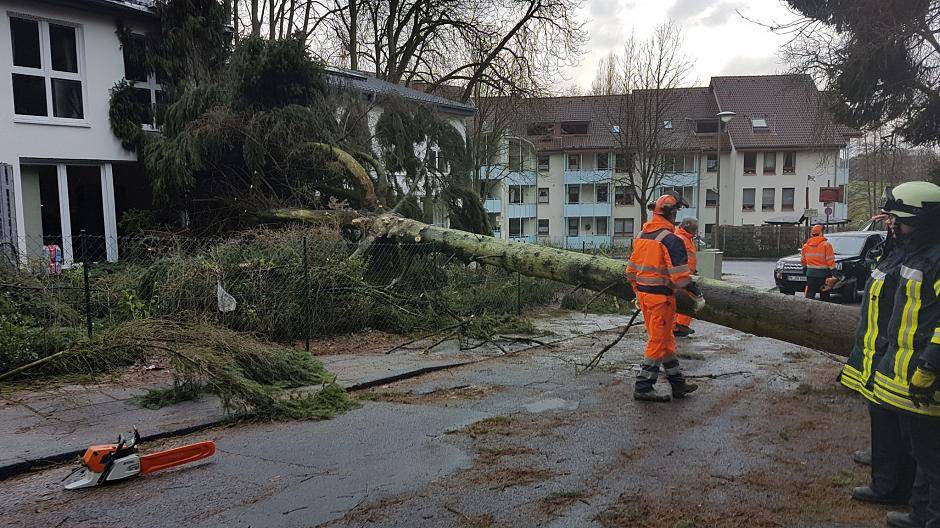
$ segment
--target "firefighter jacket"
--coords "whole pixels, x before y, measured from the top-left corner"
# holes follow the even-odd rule
[[[697,271],[697,260],[696,247],[694,239],[694,235],[681,227],[677,227],[675,231],[676,234],[682,241],[686,250],[690,272],[694,275]]]
[[[675,225],[663,216],[654,214],[651,220],[644,225],[641,234],[634,242],[633,250],[627,266],[627,278],[636,292],[664,295],[673,295],[675,289],[687,288],[691,282],[691,275],[686,248],[682,241],[674,232]]]
[[[812,237],[803,245],[801,252],[801,263],[807,270],[807,277],[826,277],[835,267],[835,256],[834,251],[831,245],[825,237],[820,235]]]
[[[901,263],[904,258],[904,249],[897,248],[882,259],[872,271],[866,285],[859,323],[856,329],[854,345],[848,358],[839,376],[839,380],[844,386],[857,392],[874,403],[879,403],[874,394],[874,373],[891,342],[888,328],[896,293],[900,279]]]
[[[940,244],[930,244],[919,247],[910,247],[904,244],[904,258],[900,261],[899,281],[887,330],[885,334],[889,339],[889,344],[875,371],[874,392],[879,401],[894,408],[923,415],[940,417],[940,403],[917,407],[911,401],[909,391],[909,381],[915,370],[926,363],[935,371],[940,369]]]

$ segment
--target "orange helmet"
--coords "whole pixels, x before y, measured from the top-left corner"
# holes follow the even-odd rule
[[[819,236],[823,235],[824,229],[822,225],[817,224],[812,227],[811,232],[811,236]]]
[[[669,192],[664,194],[658,198],[652,207],[653,213],[664,216],[669,216],[683,207],[688,207],[689,205],[682,197],[673,192]]]

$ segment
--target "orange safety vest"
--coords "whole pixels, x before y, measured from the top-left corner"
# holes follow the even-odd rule
[[[832,247],[825,237],[820,235],[811,237],[802,248],[801,253],[801,263],[808,269],[816,269],[829,270],[835,268],[835,255]]]
[[[690,273],[695,274],[697,270],[697,261],[696,246],[694,240],[694,235],[681,227],[677,227],[675,232],[683,242],[687,252],[689,269],[690,268]]]
[[[626,272],[627,278],[636,292],[664,295],[672,295],[675,289],[687,287],[691,282],[691,272],[688,260],[688,254],[684,242],[674,233],[675,225],[663,216],[654,214],[652,219],[643,226],[642,233],[635,241]]]

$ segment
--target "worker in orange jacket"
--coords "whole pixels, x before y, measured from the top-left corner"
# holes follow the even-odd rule
[[[683,243],[675,233],[675,221],[678,209],[689,206],[681,197],[673,193],[666,193],[652,205],[652,219],[643,225],[642,234],[635,240],[626,273],[636,295],[637,303],[643,314],[648,336],[645,356],[635,382],[634,399],[641,401],[666,402],[672,398],[667,394],[660,395],[654,389],[661,367],[665,370],[674,398],[683,398],[697,389],[696,385],[686,381],[675,354],[675,337],[673,333],[676,311],[676,290],[684,290],[698,300],[697,304],[704,302],[696,285],[692,282],[687,252]]]
[[[825,237],[823,226],[814,224],[811,231],[811,237],[803,246],[801,252],[801,262],[804,268],[807,281],[805,292],[806,298],[813,299],[819,292],[821,300],[828,300],[830,292],[826,286],[826,281],[835,269],[835,254],[832,246]]]
[[[681,239],[687,252],[689,269],[692,274],[696,274],[697,270],[697,252],[695,240],[698,229],[698,220],[692,217],[688,217],[683,219],[675,231],[676,235]],[[694,333],[691,324],[693,320],[692,316],[677,313],[675,317],[674,335],[678,337],[687,337]]]

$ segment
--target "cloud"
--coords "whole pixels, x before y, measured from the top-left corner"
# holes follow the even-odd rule
[[[636,5],[632,2],[623,2],[619,0],[589,0],[588,8],[591,18],[589,29],[592,49],[605,50],[618,47],[623,44],[626,37],[624,30],[625,24],[621,16],[622,12],[632,10]]]
[[[701,19],[701,25],[708,27],[712,27],[724,25],[729,22],[732,17],[736,17],[738,11],[744,7],[744,4],[736,2],[724,2],[716,5],[707,16]]]
[[[715,3],[710,3],[703,0],[678,0],[667,10],[667,17],[671,20],[689,25],[695,25],[699,24],[709,28],[726,24],[731,17],[735,16],[737,11],[745,7],[744,3],[736,1],[722,1]]]
[[[777,73],[785,71],[785,68],[776,55],[771,54],[766,56],[759,57],[749,56],[736,56],[727,61],[718,73],[718,75],[746,75],[769,74]]]

